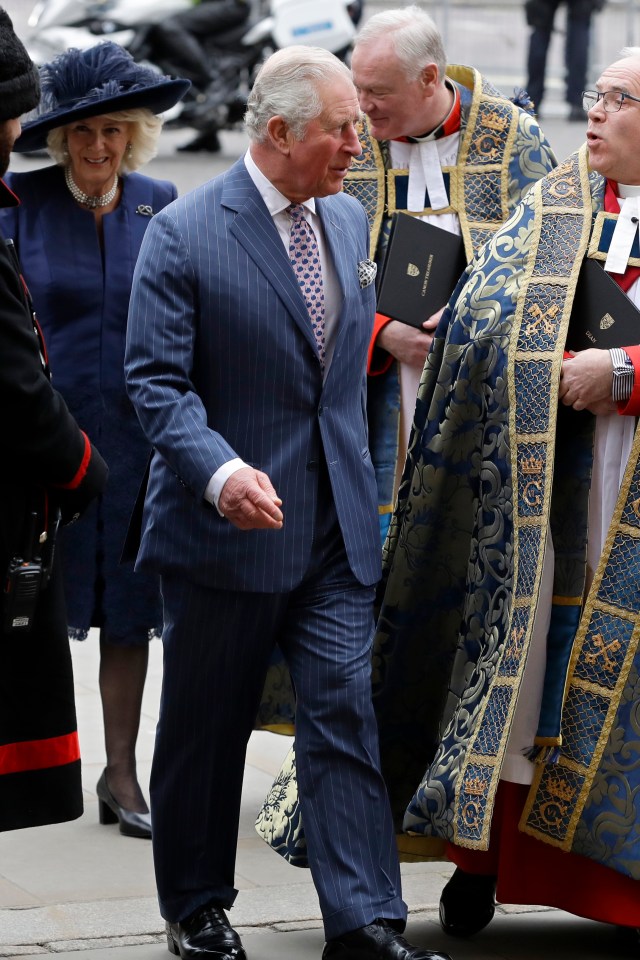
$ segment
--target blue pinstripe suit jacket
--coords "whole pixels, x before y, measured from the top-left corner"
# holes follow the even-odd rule
[[[343,294],[335,350],[324,384],[307,310],[276,227],[241,159],[227,172],[167,206],[148,226],[136,268],[130,306],[126,363],[128,389],[147,436],[155,448],[145,503],[137,568],[178,576],[219,589],[285,593],[300,582],[309,560],[318,490],[318,461],[324,452],[349,562],[358,581],[369,586],[380,576],[380,554],[374,474],[367,444],[365,358],[375,310],[374,285],[360,288],[356,264],[368,256],[368,220],[358,201],[339,193],[316,201]],[[283,502],[284,525],[281,531],[239,531],[203,499],[210,476],[225,462],[236,456],[268,474]]]

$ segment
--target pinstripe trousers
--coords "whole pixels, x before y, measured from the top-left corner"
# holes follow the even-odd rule
[[[161,581],[165,612],[163,689],[151,780],[151,804],[154,859],[161,911],[165,919],[178,922],[212,899],[230,908],[235,898],[234,871],[245,754],[273,646],[279,644],[288,661],[297,693],[296,732],[297,774],[311,870],[320,901],[327,939],[365,925],[379,916],[404,923],[407,909],[401,898],[398,859],[388,799],[380,771],[376,724],[371,701],[370,653],[373,630],[373,587],[363,587],[352,574],[326,479],[317,511],[314,542],[310,562],[300,585],[287,594],[218,591],[166,575]]]

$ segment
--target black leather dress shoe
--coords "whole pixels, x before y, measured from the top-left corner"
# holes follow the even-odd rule
[[[232,928],[222,907],[214,903],[210,903],[201,907],[183,921],[174,923],[166,922],[167,943],[169,951],[185,960],[204,957],[214,960],[247,960],[241,941],[236,931]]]
[[[459,937],[469,937],[477,933],[489,924],[495,914],[495,900],[496,878],[492,876],[471,874],[456,868],[453,875],[442,891],[439,908],[441,926],[445,933]]]
[[[126,836],[147,839],[151,839],[151,819],[149,813],[140,813],[123,808],[116,801],[108,787],[106,779],[106,770],[103,771],[97,785],[96,790],[99,802],[99,823],[108,824],[119,822],[120,833]]]
[[[451,960],[448,954],[439,953],[413,946],[405,939],[385,920],[377,920],[370,924],[349,932],[327,942],[323,951],[322,960],[373,960],[378,957],[382,960]]]

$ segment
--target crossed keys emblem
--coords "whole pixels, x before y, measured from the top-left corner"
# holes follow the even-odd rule
[[[549,336],[553,334],[555,327],[555,321],[560,307],[555,303],[544,312],[538,303],[533,303],[528,311],[529,316],[533,318],[527,325],[525,331],[527,337],[535,333],[538,326],[542,327],[544,333]]]
[[[591,665],[595,664],[601,658],[603,658],[603,669],[611,673],[615,670],[615,661],[608,655],[617,653],[621,647],[620,641],[616,639],[606,642],[604,638],[601,634],[595,634],[592,639],[596,650],[585,654],[585,661]]]

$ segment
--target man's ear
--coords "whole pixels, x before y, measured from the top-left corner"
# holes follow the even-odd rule
[[[422,70],[419,78],[422,85],[425,90],[430,92],[430,95],[432,95],[438,83],[438,68],[436,63],[429,63]]]
[[[290,153],[291,145],[294,139],[293,135],[287,123],[281,115],[275,115],[268,120],[267,127],[267,131],[272,145],[281,153],[287,155]]]

